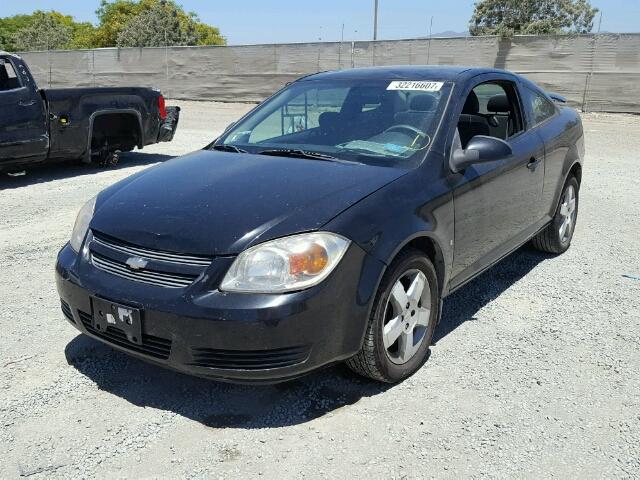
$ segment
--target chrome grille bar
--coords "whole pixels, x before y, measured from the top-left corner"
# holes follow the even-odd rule
[[[149,249],[133,246],[117,240],[106,237],[95,231],[93,232],[93,242],[119,252],[140,257],[172,263],[180,265],[201,266],[207,266],[211,264],[212,258],[201,256],[190,255]]]
[[[190,285],[195,279],[195,277],[144,270],[133,270],[124,265],[92,252],[91,257],[92,264],[97,268],[108,273],[131,280],[158,286],[170,288],[184,288]]]

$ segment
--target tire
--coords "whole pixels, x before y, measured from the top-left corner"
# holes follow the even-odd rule
[[[555,254],[559,254],[563,253],[570,247],[577,219],[579,202],[579,185],[576,178],[571,176],[567,181],[564,187],[558,203],[555,214],[551,223],[535,236],[532,240],[532,245],[537,249],[544,252]]]
[[[440,314],[440,292],[435,270],[429,259],[421,252],[415,249],[408,249],[400,254],[391,264],[384,275],[375,298],[374,303],[362,346],[360,352],[346,362],[349,368],[358,374],[381,382],[395,383],[405,379],[417,371],[424,363],[428,357],[429,349]],[[417,294],[420,283],[424,284],[421,295]]]
[[[98,154],[96,162],[99,167],[104,168],[116,167],[120,159],[120,150],[116,150],[114,151],[105,151]]]

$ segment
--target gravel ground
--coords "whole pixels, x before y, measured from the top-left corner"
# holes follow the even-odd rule
[[[188,377],[140,362],[81,335],[62,318],[53,280],[53,264],[58,249],[67,241],[77,211],[88,198],[114,182],[161,160],[201,147],[250,105],[179,102],[184,110],[175,141],[125,155],[119,168],[108,170],[65,165],[34,169],[26,177],[0,178],[0,253],[4,263],[0,280],[0,478],[176,477],[299,478],[355,477],[376,478],[516,478],[639,478],[640,470],[640,181],[637,172],[640,117],[617,115],[584,115],[587,149],[578,226],[572,248],[559,258],[545,257],[525,247],[446,300],[429,363],[403,384],[389,388],[358,379],[340,365],[284,385],[260,387],[234,386]]]

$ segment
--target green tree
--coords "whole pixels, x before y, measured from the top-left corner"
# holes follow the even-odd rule
[[[97,29],[91,22],[82,22],[78,23],[74,22],[72,26],[73,32],[72,39],[68,47],[71,49],[90,49],[99,46],[97,42]]]
[[[96,12],[99,20],[99,24],[96,34],[96,41],[101,47],[120,46],[165,46],[165,32],[168,45],[222,45],[226,43],[226,39],[221,35],[219,29],[203,23],[195,13],[186,13],[182,7],[172,0],[117,0],[113,1],[101,0],[101,5]]]
[[[18,15],[0,19],[0,49],[9,51],[59,49],[81,49],[101,47],[130,46],[164,46],[165,42],[170,45],[224,45],[227,41],[217,28],[203,23],[195,13],[188,13],[173,0],[101,0],[100,6],[96,12],[100,24],[95,26],[89,22],[76,22],[73,17],[56,11],[36,11],[30,15]]]
[[[97,46],[95,39],[95,27],[89,22],[76,22],[73,17],[56,11],[45,12],[37,11],[30,15],[18,15],[4,18],[0,18],[0,49],[10,51],[40,49],[68,48],[72,49],[81,48],[92,48]]]
[[[182,22],[177,7],[171,3],[158,2],[150,8],[143,11],[128,21],[118,35],[117,42],[118,47],[155,47],[167,45],[195,45],[197,41],[195,26],[193,22]]]
[[[53,12],[36,11],[32,16],[33,17],[27,25],[17,30],[13,35],[13,41],[15,49],[19,51],[47,50],[60,49],[66,48],[72,39],[73,32],[73,28],[69,26],[63,15]]]
[[[17,15],[12,17],[0,18],[0,50],[11,51],[16,51],[14,39],[15,33],[19,30],[29,25],[33,19],[33,15]]]
[[[216,27],[211,26],[207,24],[197,21],[195,25],[197,40],[197,45],[226,45],[226,38],[221,34],[220,30]]]
[[[101,0],[100,6],[96,11],[99,23],[96,34],[96,42],[101,47],[112,47],[116,46],[119,34],[130,20],[140,13],[141,9],[140,2],[128,0],[118,0],[111,2],[105,0]]]
[[[599,9],[591,7],[589,0],[481,0],[475,4],[475,9],[469,24],[470,35],[496,35],[507,37],[519,34],[531,34],[535,35],[569,33],[589,33],[593,27],[593,20]]]

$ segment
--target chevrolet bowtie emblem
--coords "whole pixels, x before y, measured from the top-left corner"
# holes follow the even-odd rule
[[[143,269],[147,266],[148,262],[149,261],[142,259],[144,258],[136,257],[130,257],[126,262],[126,263],[130,269],[137,270]]]

